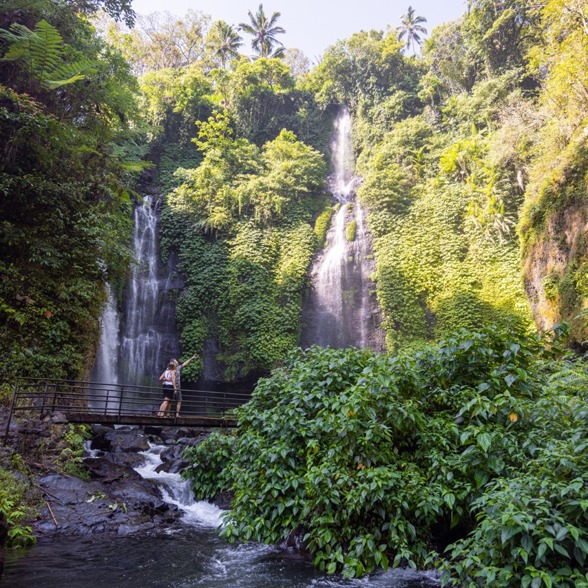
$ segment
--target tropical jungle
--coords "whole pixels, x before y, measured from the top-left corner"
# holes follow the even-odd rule
[[[181,18],[165,13],[137,16],[129,0],[3,0],[0,10],[0,402],[8,407],[16,377],[90,380],[100,340],[101,317],[110,292],[120,313],[124,307],[127,279],[136,262],[132,248],[133,212],[147,192],[159,194],[158,255],[181,279],[169,295],[183,358],[196,357],[182,372],[182,381],[196,382],[204,375],[211,348],[221,383],[256,382],[250,400],[237,410],[239,426],[234,432],[216,431],[183,452],[189,465],[182,471],[199,501],[231,496],[220,533],[227,542],[293,543],[322,572],[349,579],[396,567],[436,571],[441,586],[588,587],[588,43],[587,0],[468,0],[464,15],[427,32],[425,17],[409,6],[400,21],[335,42],[315,62],[288,45],[283,16],[268,5],[252,6],[237,26],[193,10]],[[369,293],[379,310],[370,317],[381,336],[381,345],[320,346],[303,344],[312,268],[330,239],[341,206],[346,242],[369,238]],[[0,454],[0,509],[7,525],[7,547],[32,544],[40,502],[29,483],[27,455]],[[350,114],[356,178],[352,202],[342,203],[333,196],[333,129],[343,108]],[[71,475],[84,475],[81,457],[86,429],[71,425],[64,448],[50,466]]]

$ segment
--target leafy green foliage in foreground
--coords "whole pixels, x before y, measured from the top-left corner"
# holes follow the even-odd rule
[[[319,569],[352,577],[390,566],[428,567],[434,564],[443,569],[443,583],[465,586],[586,586],[588,491],[586,374],[583,363],[555,361],[553,344],[548,352],[539,337],[491,329],[478,333],[463,331],[419,352],[394,357],[357,349],[337,350],[314,348],[292,354],[285,367],[259,383],[250,402],[240,410],[240,431],[234,439],[215,434],[186,454],[196,466],[186,472],[199,498],[210,498],[222,489],[234,492],[232,510],[227,513],[223,536],[230,540],[282,541],[293,533],[300,534]]]
[[[0,466],[0,513],[4,517],[7,529],[6,546],[11,547],[22,547],[34,544],[36,540],[31,527],[25,524],[25,521],[30,520],[36,515],[36,503],[38,499],[35,495],[35,491],[27,479],[27,469],[20,455],[14,452],[10,463],[3,462]]]

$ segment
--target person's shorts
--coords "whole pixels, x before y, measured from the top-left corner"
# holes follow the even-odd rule
[[[175,400],[178,402],[182,402],[182,393],[181,388],[177,388],[176,391]]]
[[[173,399],[174,394],[174,390],[173,385],[164,385],[163,388],[163,398],[166,399]]]

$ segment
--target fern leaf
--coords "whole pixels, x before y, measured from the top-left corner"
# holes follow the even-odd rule
[[[28,49],[22,45],[16,44],[12,44],[8,50],[0,61],[26,61],[28,54]]]
[[[49,90],[53,90],[62,86],[74,83],[81,80],[85,78],[85,76],[81,74],[77,74],[67,79],[55,80],[43,80],[41,84],[45,89]]]
[[[37,38],[30,44],[32,73],[43,83],[50,78],[49,74],[58,67],[62,56],[62,44],[63,40],[57,29],[43,19],[36,24],[34,32]]]
[[[44,20],[40,20],[35,26],[34,32],[23,25],[14,22],[8,31],[0,28],[0,38],[6,40],[9,44],[8,50],[1,61],[18,61],[22,63],[30,76],[36,80],[44,89],[51,90],[84,79],[87,74],[94,72],[97,62],[85,59],[72,63],[63,63],[62,59],[63,49],[63,40],[57,29]]]
[[[42,82],[43,87],[47,89],[52,90],[64,85],[70,84],[83,79],[89,74],[95,73],[97,62],[87,59],[83,59],[72,63],[62,63],[59,67],[48,73],[46,77]]]
[[[10,30],[0,29],[0,38],[8,42],[9,46],[7,51],[1,61],[23,61],[27,66],[31,66],[29,58],[30,52],[29,48],[30,42],[30,37],[34,36],[34,32],[29,29],[26,26],[15,23],[11,25]]]
[[[99,62],[88,59],[81,59],[74,62],[68,63],[62,63],[50,72],[52,78],[59,78],[66,79],[78,75],[87,75],[95,73]]]

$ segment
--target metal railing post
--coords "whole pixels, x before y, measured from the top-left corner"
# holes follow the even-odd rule
[[[48,382],[46,382],[44,388],[43,398],[41,408],[41,415],[43,415],[48,394]]]
[[[4,446],[6,446],[9,433],[10,425],[16,401],[17,393],[19,386],[19,379],[17,376],[15,383],[12,400],[8,416],[6,428],[4,438]]]
[[[59,382],[58,381],[55,385],[55,391],[53,396],[53,400],[51,412],[55,412],[56,403],[59,386]]]
[[[124,386],[122,386],[120,392],[119,396],[119,400],[118,419],[120,423],[122,410],[122,405],[124,394]]]

